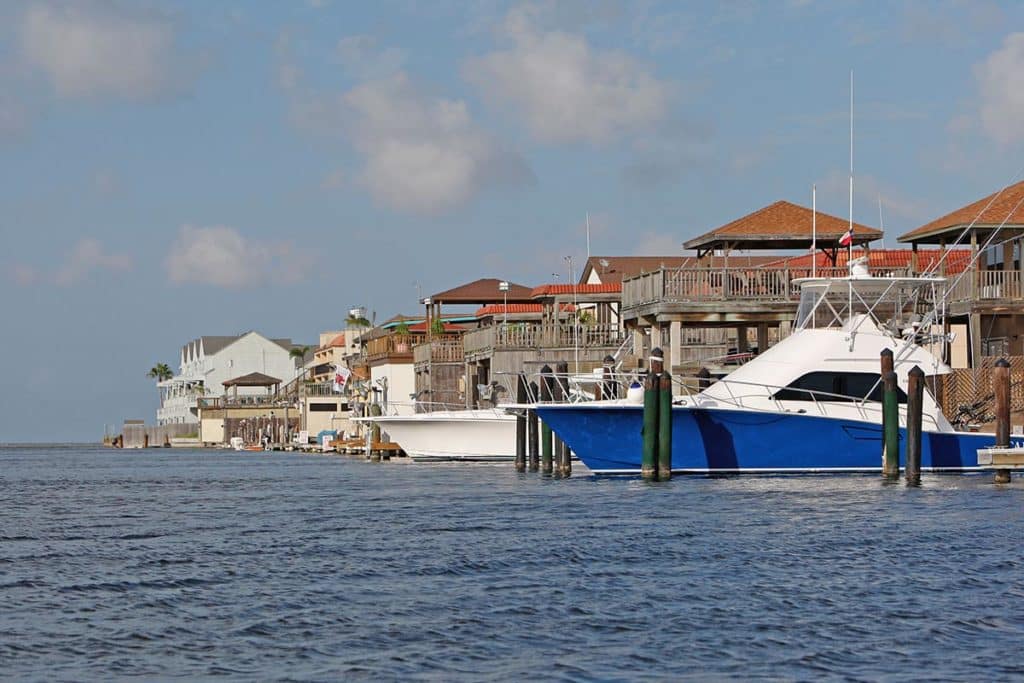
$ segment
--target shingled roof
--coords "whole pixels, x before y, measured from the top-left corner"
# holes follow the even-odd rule
[[[705,250],[725,247],[734,248],[785,249],[807,248],[811,243],[816,213],[811,209],[786,201],[778,201],[774,203],[685,242],[684,246],[689,249]],[[848,229],[849,221],[818,211],[816,215],[816,239],[823,248],[830,241],[837,241]],[[854,222],[853,242],[859,244],[881,239],[883,234],[880,230]]]
[[[532,290],[528,287],[510,282],[508,293],[499,290],[499,285],[501,281],[495,278],[483,278],[433,295],[430,298],[435,302],[450,304],[480,304],[495,303],[504,301],[525,303],[530,301]]]
[[[236,386],[249,387],[267,387],[276,385],[281,383],[280,379],[258,372],[254,372],[224,381],[222,385],[226,387]]]
[[[923,225],[899,237],[900,242],[936,243],[949,237],[956,239],[965,228],[973,223],[973,227],[981,231],[986,231],[1002,226],[1006,228],[1018,230],[1024,228],[1024,180],[996,192]]]

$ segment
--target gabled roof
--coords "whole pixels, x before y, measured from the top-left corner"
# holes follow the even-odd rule
[[[819,211],[815,213],[812,209],[786,201],[778,201],[685,242],[684,246],[689,249],[705,249],[720,248],[727,244],[732,248],[756,248],[769,249],[804,248],[810,244],[813,232],[812,225],[816,221],[816,237],[819,242],[837,241],[848,229],[849,221]],[[879,230],[854,222],[854,242],[859,244],[882,238],[883,233]]]
[[[876,270],[909,268],[911,262],[913,251],[909,249],[872,249],[868,251],[869,257],[869,269]],[[971,258],[970,250],[964,249],[947,250],[944,269],[948,273],[959,273],[965,269]],[[764,264],[764,267],[810,268],[813,259],[809,253],[803,255],[781,258],[771,263]],[[932,267],[941,257],[942,251],[937,249],[924,249],[918,251],[918,271],[925,271]],[[833,267],[828,255],[818,252],[815,256],[816,266],[824,268]],[[842,249],[836,253],[836,267],[845,267],[848,259],[848,250]],[[859,250],[853,253],[855,259],[865,254]]]
[[[973,223],[975,228],[993,228],[1002,225],[1006,228],[1020,229],[1024,227],[1024,180],[1003,189],[947,214],[900,236],[898,242],[919,242],[938,243],[940,236],[950,236],[955,239],[964,228]]]
[[[483,278],[430,296],[433,302],[438,302],[456,304],[483,304],[495,302],[512,301],[520,301],[525,302],[530,299],[530,288],[509,281],[509,289],[506,293],[499,290],[499,283],[503,281],[493,278]]]
[[[254,372],[242,376],[226,380],[221,384],[226,387],[234,386],[253,387],[270,387],[281,383],[281,380],[258,372]]]
[[[604,284],[621,283],[623,278],[636,276],[644,272],[650,272],[665,268],[671,270],[689,267],[723,267],[727,259],[729,265],[738,266],[757,266],[778,258],[773,255],[756,255],[732,253],[727,258],[722,256],[705,256],[699,260],[695,254],[678,256],[622,256],[604,257],[596,256],[588,258],[579,282],[584,283],[589,279],[591,272],[596,272]]]
[[[218,352],[240,338],[241,335],[233,336],[203,336],[199,338],[204,352],[207,356],[212,355]]]

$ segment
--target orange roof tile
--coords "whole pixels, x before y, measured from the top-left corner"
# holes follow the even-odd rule
[[[507,307],[501,304],[492,304],[480,308],[474,313],[477,318],[501,315],[507,312],[509,314],[539,314],[543,312],[543,304],[520,304],[509,304]],[[570,312],[574,309],[572,304],[562,304],[560,307],[563,312]]]
[[[552,296],[575,293],[579,295],[614,293],[618,293],[622,291],[622,286],[621,281],[598,284],[581,284],[577,285],[563,284],[547,284],[539,286],[533,289],[530,297],[535,298],[543,296]]]
[[[806,245],[812,238],[812,224],[816,222],[817,240],[822,241],[838,240],[847,231],[849,221],[818,211],[815,219],[812,209],[785,201],[778,201],[772,204],[733,221],[684,243],[685,248],[709,248],[723,242],[728,242],[742,248],[747,243],[763,243],[762,248],[785,248],[782,244]],[[882,231],[854,222],[854,242],[859,243],[868,242],[882,237]]]
[[[1024,181],[1021,181],[934,220],[903,235],[897,239],[902,242],[923,241],[922,238],[934,237],[952,230],[957,233],[967,226],[973,223],[975,227],[994,227],[1002,225],[1018,228],[1024,227]]]
[[[869,269],[909,268],[913,252],[909,249],[869,249]],[[971,254],[967,249],[949,250],[945,263],[946,273],[960,273],[967,267]],[[777,267],[810,268],[813,257],[808,253],[803,255],[781,258],[774,262],[766,264],[763,267]],[[935,249],[918,250],[918,270],[923,271],[933,266],[941,256],[941,250]],[[837,252],[836,267],[845,267],[848,259],[848,250],[842,249]],[[825,254],[819,252],[816,256],[816,265],[820,267],[832,267],[831,262]],[[863,251],[854,252],[854,258],[862,257]]]

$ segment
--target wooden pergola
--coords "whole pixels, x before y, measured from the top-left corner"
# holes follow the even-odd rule
[[[849,221],[786,201],[779,201],[685,242],[683,247],[697,251],[698,259],[702,259],[720,249],[727,267],[729,252],[736,250],[809,250],[813,244],[825,254],[834,266],[839,247],[839,240],[847,231],[850,225]],[[883,231],[854,222],[852,240],[853,244],[865,246],[871,242],[882,238]]]

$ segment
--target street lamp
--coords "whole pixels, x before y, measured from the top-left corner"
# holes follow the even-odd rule
[[[505,327],[507,327],[507,294],[509,290],[509,281],[499,281],[499,289],[503,294],[504,305],[503,306],[504,319],[503,322]]]

